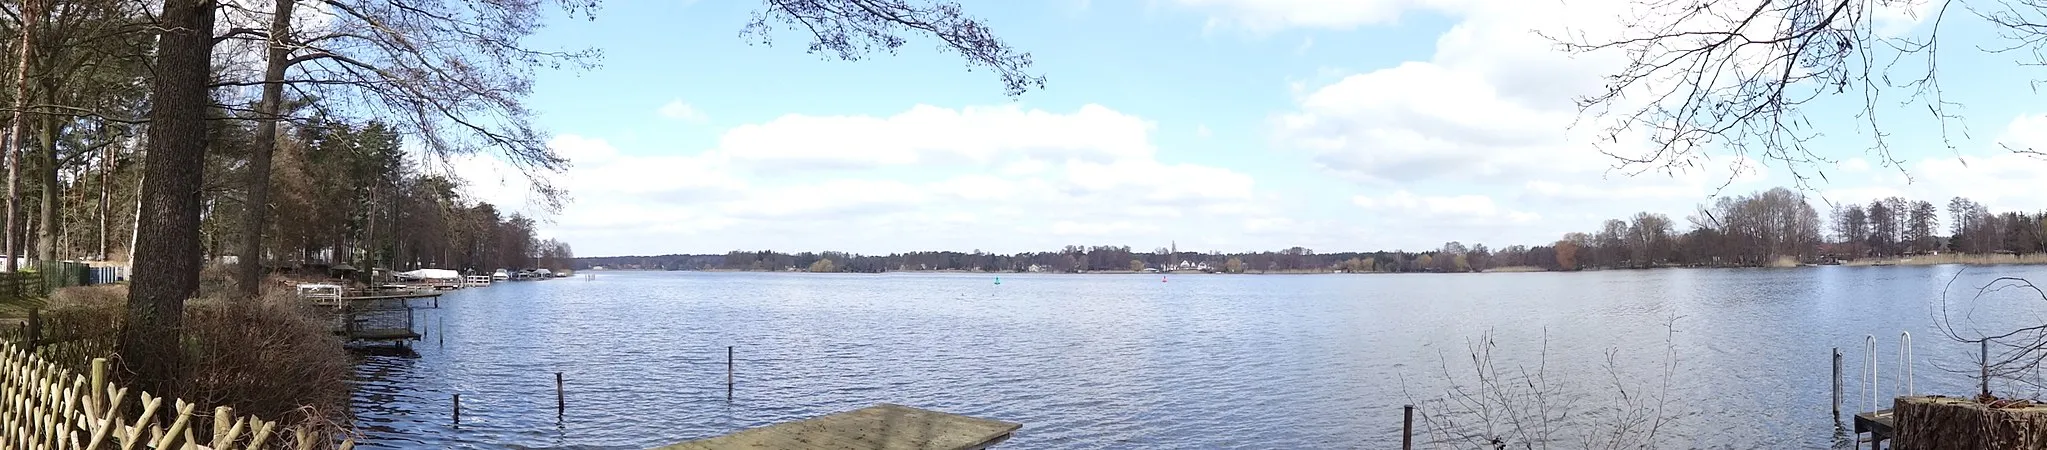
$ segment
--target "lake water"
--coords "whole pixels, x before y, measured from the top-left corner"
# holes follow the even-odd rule
[[[895,403],[1025,424],[1002,448],[1398,448],[1402,404],[1439,408],[1451,373],[1471,372],[1467,343],[1492,332],[1496,364],[1529,368],[1541,360],[1583,412],[1614,403],[1608,360],[1634,394],[1657,390],[1668,352],[1675,359],[1664,408],[1677,446],[1706,448],[1822,448],[1838,446],[1831,417],[1830,348],[1844,353],[1845,411],[1869,403],[1856,374],[1865,363],[1865,335],[1877,336],[1884,397],[1892,393],[1899,332],[1915,337],[1917,391],[1965,396],[1976,391],[1971,375],[1941,371],[1939,366],[1973,368],[1976,347],[1944,340],[1933,325],[1944,287],[1961,305],[1982,282],[2003,274],[2047,279],[2047,268],[1938,266],[1616,271],[1575,273],[1344,275],[1172,275],[1037,275],[997,274],[816,274],[656,272],[598,272],[595,281],[576,278],[501,284],[451,293],[416,317],[426,334],[416,357],[368,356],[360,365],[355,407],[370,448],[643,448],[883,403]],[[2006,296],[1998,303],[1977,303],[1972,324],[2047,323],[2041,300]],[[736,398],[726,400],[726,347],[736,348]],[[554,373],[566,374],[567,412],[556,416]],[[462,424],[452,424],[450,394],[462,395]]]

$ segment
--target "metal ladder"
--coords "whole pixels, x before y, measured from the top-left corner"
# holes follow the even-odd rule
[[[1893,386],[1894,397],[1914,395],[1917,391],[1913,373],[1912,339],[1909,332],[1901,332],[1898,350],[1898,359]],[[1879,368],[1876,338],[1872,335],[1866,335],[1866,352],[1867,364],[1866,369],[1861,373],[1863,390],[1870,397],[1869,412],[1881,411],[1879,397],[1881,390],[1877,388]]]

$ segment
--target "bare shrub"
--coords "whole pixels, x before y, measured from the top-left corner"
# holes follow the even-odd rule
[[[288,427],[306,426],[315,431],[315,448],[332,448],[334,443],[323,439],[345,433],[352,359],[327,324],[325,315],[285,289],[252,300],[229,297],[231,290],[210,290],[208,296],[186,303],[184,323],[188,366],[184,375],[184,391],[177,394],[210,412],[213,406],[231,406],[239,414],[252,414]],[[38,356],[79,373],[85,373],[92,359],[114,355],[118,332],[125,319],[126,286],[94,286],[59,289],[41,311]],[[204,425],[193,427],[203,438],[212,428]]]
[[[127,292],[126,286],[113,285],[60,288],[53,292],[37,318],[36,354],[46,360],[79,373],[86,373],[92,359],[113,354],[118,331],[122,321]]]
[[[1606,351],[1600,392],[1612,394],[1608,402],[1581,409],[1581,402],[1599,399],[1574,393],[1583,391],[1573,377],[1549,366],[1549,342],[1545,331],[1534,366],[1497,362],[1499,346],[1490,331],[1467,343],[1469,367],[1454,370],[1447,357],[1440,358],[1442,375],[1450,387],[1438,397],[1418,399],[1410,392],[1407,397],[1416,407],[1421,444],[1433,448],[1480,449],[1541,449],[1574,447],[1569,436],[1581,433],[1575,447],[1590,449],[1622,449],[1657,448],[1675,438],[1667,429],[1675,417],[1665,406],[1669,399],[1669,382],[1676,369],[1674,338],[1676,317],[1666,323],[1666,347],[1660,378],[1634,382],[1619,369],[1618,348]]]
[[[238,411],[288,423],[306,423],[330,428],[344,421],[349,395],[347,380],[352,371],[351,357],[317,311],[290,292],[277,290],[254,301],[224,301],[217,297],[188,304],[185,321],[191,361],[187,378],[188,400],[207,405],[230,405]]]
[[[1980,350],[1969,355],[1976,364],[1968,367],[1957,367],[1936,363],[1935,368],[1952,373],[1965,374],[1979,380],[1978,400],[1986,402],[2029,394],[2016,392],[1992,393],[1991,380],[2005,381],[2013,389],[2030,388],[2034,397],[2047,387],[2047,381],[2042,375],[2043,362],[2047,362],[2047,323],[2041,323],[2037,318],[1997,323],[2001,319],[2015,319],[2008,314],[1987,314],[1983,321],[1978,320],[1977,309],[1983,305],[2001,301],[2022,302],[2047,301],[2047,291],[2024,278],[2004,276],[1995,278],[1976,287],[1972,296],[1966,301],[1953,300],[1948,294],[1967,269],[1955,274],[1943,289],[1940,306],[1933,319],[1936,328],[1951,341],[1980,346]]]

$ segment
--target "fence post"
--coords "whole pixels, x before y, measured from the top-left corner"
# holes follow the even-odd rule
[[[91,401],[88,405],[104,405],[107,400],[105,390],[108,384],[107,378],[108,372],[108,360],[104,358],[95,358],[91,361],[90,374],[90,383]],[[94,411],[105,412],[104,407],[93,407]]]
[[[1412,444],[1413,405],[1410,404],[1403,407],[1402,448],[1404,450],[1412,450]]]
[[[212,419],[211,449],[226,449],[230,444],[227,440],[230,429],[233,422],[233,408],[226,406],[218,406],[215,410]]]

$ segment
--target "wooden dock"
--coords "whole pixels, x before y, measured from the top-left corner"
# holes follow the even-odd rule
[[[334,333],[346,339],[350,344],[363,343],[388,343],[402,348],[408,346],[407,342],[417,340],[423,337],[416,329],[413,312],[415,308],[409,301],[420,298],[434,298],[436,308],[440,293],[429,291],[379,295],[363,295],[333,298],[328,300],[340,307],[334,309]]]
[[[397,294],[365,295],[340,297],[339,300],[346,301],[370,301],[411,299],[440,297],[443,293],[433,291],[422,291]]]
[[[1893,437],[1895,422],[1895,416],[1892,409],[1872,412],[1859,413],[1854,416],[1853,423],[1853,431],[1858,435],[1866,432],[1870,434],[1870,442],[1872,450],[1880,448],[1883,441]]]
[[[669,445],[658,450],[720,450],[743,449],[836,450],[982,450],[1003,442],[1023,425],[1015,423],[971,417],[890,404],[881,405],[804,420],[749,429],[722,436]]]

